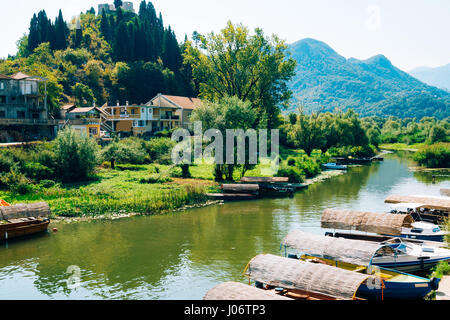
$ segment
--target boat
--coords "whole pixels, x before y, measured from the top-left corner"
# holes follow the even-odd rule
[[[424,204],[414,203],[398,203],[394,204],[390,204],[391,209],[389,212],[393,214],[404,214],[406,213],[411,215],[415,221],[420,221],[427,222],[435,224],[443,224],[446,222],[446,218],[448,218],[448,213],[438,210],[428,208],[424,208]]]
[[[437,223],[442,223],[449,217],[450,207],[450,197],[442,196],[432,196],[414,195],[410,196],[390,195],[385,199],[385,203],[390,204],[393,208],[392,213],[402,213],[406,211],[412,215],[415,220]]]
[[[251,200],[260,199],[259,195],[251,194],[225,193],[207,193],[206,196],[211,199],[215,200],[230,201],[240,201]]]
[[[440,262],[450,260],[450,250],[446,249],[419,245],[407,242],[400,238],[395,238],[379,243],[360,240],[354,240],[342,238],[337,238],[313,234],[297,230],[293,230],[282,240],[282,247],[286,257],[293,256],[297,257],[303,254],[320,258],[325,258],[337,261],[355,264],[366,267],[375,266],[386,268],[409,273],[414,272],[423,272],[429,270]]]
[[[324,169],[335,170],[347,170],[347,165],[340,165],[336,163],[325,163],[327,164],[322,164],[322,166]]]
[[[382,213],[366,212],[347,210],[327,209],[322,213],[321,224],[322,228],[331,229],[337,229],[352,230],[375,233],[391,237],[401,237],[411,239],[434,241],[443,242],[446,232],[441,230],[438,225],[425,222],[415,222],[410,214],[398,214]]]
[[[43,202],[38,203],[0,206],[0,240],[7,240],[19,237],[40,233],[46,231],[50,222],[49,216],[50,214],[50,209],[47,203]]]
[[[216,286],[208,291],[203,298],[203,300],[244,300],[248,301],[263,300],[292,300],[294,299],[277,294],[274,292],[257,288],[253,286],[242,284],[244,283],[232,282],[225,282]]]
[[[261,254],[251,260],[244,271],[245,275],[255,282],[255,286],[269,290],[277,288],[283,293],[306,293],[323,300],[390,300],[401,299],[405,300],[422,299],[433,290],[437,290],[440,279],[436,278],[428,279],[388,269],[375,267],[368,268],[348,263],[333,261],[329,259],[319,259],[315,257],[303,257],[302,260],[283,257],[267,254]]]

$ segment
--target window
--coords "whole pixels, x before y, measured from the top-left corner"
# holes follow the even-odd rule
[[[17,111],[17,118],[25,118],[25,111]]]
[[[92,136],[97,135],[98,133],[98,132],[97,128],[89,128],[89,135]]]

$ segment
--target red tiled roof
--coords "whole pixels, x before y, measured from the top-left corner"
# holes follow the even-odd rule
[[[184,97],[180,96],[163,95],[165,98],[169,100],[178,105],[184,109],[194,110],[192,109],[194,109],[201,104],[201,100],[197,98]]]
[[[24,73],[20,72],[14,74],[10,77],[13,79],[17,80],[21,80],[27,78],[31,77],[30,76]]]
[[[60,109],[65,110],[67,110],[73,107],[75,107],[75,105],[73,104],[67,104],[62,106],[61,105]]]

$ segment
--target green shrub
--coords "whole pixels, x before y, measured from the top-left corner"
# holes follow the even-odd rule
[[[37,181],[50,178],[54,176],[54,170],[47,167],[39,163],[35,162],[29,162],[24,165],[23,172],[26,176]]]
[[[176,142],[169,138],[154,138],[144,143],[145,148],[151,159],[156,162],[163,164],[171,164],[171,152],[172,148],[176,145]]]
[[[420,166],[421,165],[431,168],[450,168],[450,143],[437,143],[431,145],[425,146],[419,149],[414,155],[414,160],[418,162]]]
[[[33,192],[33,186],[31,182],[24,174],[19,172],[16,168],[12,168],[10,172],[3,174],[0,178],[1,183],[7,187],[11,192],[16,193],[23,195]]]
[[[289,182],[294,183],[300,183],[304,181],[304,172],[299,168],[292,166],[287,166],[283,164],[281,164],[277,174],[275,175],[278,177],[287,177],[289,178]]]
[[[47,179],[45,180],[41,180],[39,184],[40,187],[45,188],[50,188],[55,186],[56,184],[56,182],[52,180]]]
[[[10,157],[6,154],[2,152],[1,154],[0,152],[0,173],[5,172],[9,172],[14,165],[15,163],[11,157]]]
[[[101,156],[104,161],[110,161],[113,157],[117,163],[124,164],[143,164],[149,161],[147,154],[144,148],[143,141],[135,138],[127,138],[127,139],[112,142],[101,151]]]
[[[57,176],[61,178],[64,181],[74,181],[86,179],[89,175],[93,173],[95,168],[98,163],[98,146],[94,139],[81,134],[69,128],[59,132],[57,138],[53,141],[54,145],[56,169]]]

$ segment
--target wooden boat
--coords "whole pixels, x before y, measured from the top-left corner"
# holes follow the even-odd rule
[[[292,299],[275,293],[275,292],[263,290],[251,286],[236,282],[226,282],[218,285],[208,291],[204,296],[203,300],[245,300],[249,301],[262,300],[292,300]]]
[[[446,232],[441,230],[440,226],[424,222],[415,222],[411,215],[407,214],[400,214],[378,213],[347,210],[325,209],[321,219],[321,224],[323,228],[334,229],[355,230],[359,231],[370,232],[392,237],[400,237],[412,239],[416,239],[443,242]]]
[[[379,243],[395,239],[395,237],[378,235],[372,234],[363,233],[359,233],[331,232],[325,232],[325,236],[349,239],[355,240],[370,241]],[[433,247],[438,248],[440,247],[445,248],[447,247],[447,244],[443,242],[430,241],[413,239],[407,238],[402,238],[402,241],[409,243],[420,245]]]
[[[438,288],[439,278],[428,279],[383,268],[367,268],[352,264],[305,256],[301,260],[288,258],[267,254],[255,256],[248,264],[244,272],[257,286],[269,289],[274,288],[280,288],[287,292],[307,292],[318,297],[319,299],[344,300],[366,299],[371,300],[405,299],[422,299],[433,290]]]
[[[0,206],[0,240],[5,240],[34,234],[46,231],[50,222],[48,217],[50,214],[50,209],[47,203],[40,202],[42,203],[22,204],[7,206]]]
[[[374,265],[379,267],[392,269],[405,272],[424,272],[434,267],[441,261],[446,261],[450,260],[450,250],[428,246],[420,245],[406,242],[399,238],[390,239],[381,243],[330,237],[303,232],[298,230],[294,230],[287,235],[282,242],[282,246],[285,256],[306,254],[314,257],[331,259],[336,261],[345,262],[367,267]]]
[[[409,214],[413,217],[414,221],[421,221],[441,225],[446,223],[446,219],[448,218],[448,214],[441,212],[433,210],[434,211],[422,210],[418,208],[414,209],[411,209],[415,207],[410,204],[399,204],[397,205],[393,205],[393,207],[390,211],[391,214]]]
[[[242,177],[240,181],[240,182],[249,183],[287,183],[289,182],[289,178],[287,177]]]
[[[327,164],[323,164],[322,166],[324,169],[333,170],[347,170],[347,165],[340,165],[336,163],[325,163]]]
[[[416,196],[397,196],[389,196],[385,201],[385,203],[389,203],[392,207],[391,213],[410,213],[415,221],[423,221],[433,223],[444,223],[449,216],[450,208],[450,198],[446,197]]]
[[[210,198],[215,200],[232,201],[240,201],[251,200],[260,199],[259,195],[252,194],[248,194],[228,193],[208,193],[205,195]]]

